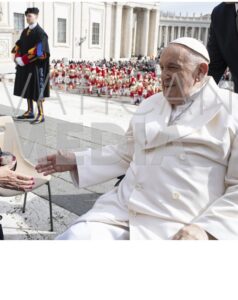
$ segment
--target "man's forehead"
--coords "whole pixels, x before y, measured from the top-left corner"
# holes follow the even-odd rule
[[[188,53],[188,49],[182,45],[176,44],[170,44],[165,48],[164,48],[161,54],[161,56],[170,55],[178,55],[176,56],[187,55]]]
[[[172,44],[163,49],[163,50],[160,57],[160,63],[165,62],[174,62],[179,63],[183,61],[186,57],[187,53],[188,54],[186,49],[182,46],[180,45]]]

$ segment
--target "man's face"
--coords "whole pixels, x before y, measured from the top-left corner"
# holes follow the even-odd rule
[[[164,49],[160,57],[161,77],[163,93],[167,100],[172,104],[180,104],[184,102],[189,95],[196,81],[197,71],[198,68],[196,66],[191,60],[191,58],[187,49],[179,45],[170,45]]]
[[[26,20],[28,24],[31,24],[36,23],[38,16],[36,14],[28,13],[26,16]]]

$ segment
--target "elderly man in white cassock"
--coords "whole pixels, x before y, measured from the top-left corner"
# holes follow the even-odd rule
[[[61,240],[74,239],[155,239],[187,240],[238,239],[238,140],[237,136],[238,122],[238,95],[218,87],[212,77],[208,76],[209,55],[202,43],[192,38],[183,37],[172,41],[163,51],[160,58],[161,75],[163,91],[152,96],[142,103],[132,118],[123,143],[106,146],[99,150],[88,150],[75,153],[64,153],[60,150],[57,154],[49,156],[39,163],[36,169],[46,175],[56,172],[70,171],[74,184],[81,188],[101,183],[124,174],[125,176],[118,186],[98,198],[93,207],[79,218],[69,229],[56,238]]]

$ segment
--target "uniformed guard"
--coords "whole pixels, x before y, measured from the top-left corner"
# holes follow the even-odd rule
[[[29,26],[23,30],[19,40],[16,43],[12,51],[15,55],[14,60],[16,64],[16,75],[14,89],[14,95],[27,99],[28,109],[23,115],[17,117],[18,120],[30,120],[32,124],[38,124],[44,122],[43,101],[44,103],[45,98],[50,96],[49,75],[49,62],[50,52],[48,42],[48,37],[44,30],[39,25],[37,22],[39,11],[37,7],[28,8],[25,12],[26,19]],[[38,112],[35,117],[34,111],[33,100],[37,103]]]

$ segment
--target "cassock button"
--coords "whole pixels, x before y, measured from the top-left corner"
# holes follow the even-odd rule
[[[186,160],[186,155],[182,153],[182,154],[179,155],[179,158],[182,160]]]
[[[179,199],[180,198],[180,194],[177,192],[173,192],[172,194],[172,198],[175,200]]]
[[[143,188],[142,184],[138,183],[135,185],[135,188],[139,190],[142,189],[143,189]]]
[[[134,217],[136,217],[137,213],[135,211],[131,210],[130,209],[130,214]]]

